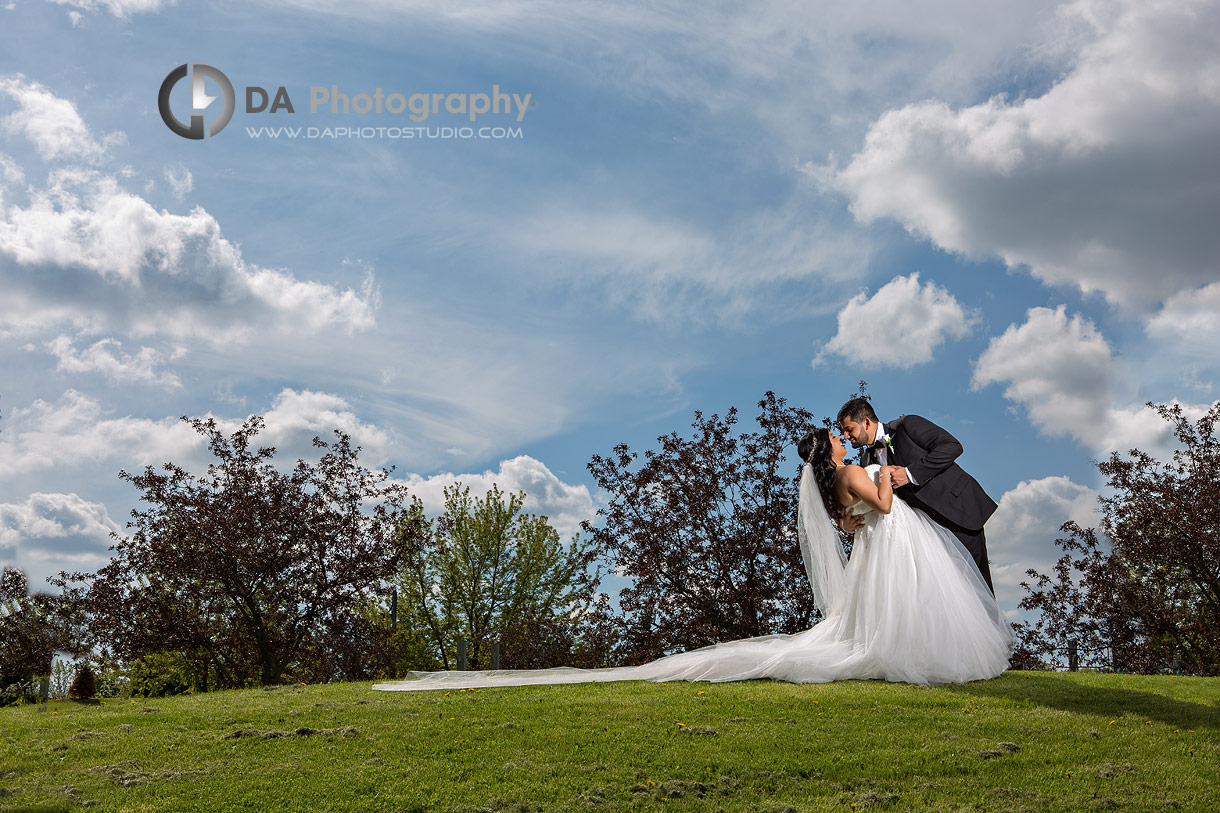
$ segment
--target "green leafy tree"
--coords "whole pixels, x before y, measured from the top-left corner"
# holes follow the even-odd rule
[[[409,553],[399,579],[401,603],[408,626],[422,631],[444,669],[456,667],[458,640],[470,641],[469,668],[486,668],[490,662],[490,643],[510,635],[524,624],[559,626],[568,633],[593,604],[600,575],[594,566],[597,554],[595,546],[577,537],[565,546],[545,516],[522,513],[525,493],[503,494],[495,484],[483,498],[472,497],[469,488],[457,483],[445,488],[445,510],[431,527],[425,544]],[[562,660],[571,652],[551,653],[554,660]],[[520,643],[527,643],[519,634],[514,637]],[[515,656],[505,651],[507,660]]]

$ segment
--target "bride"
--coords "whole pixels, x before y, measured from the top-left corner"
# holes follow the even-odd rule
[[[996,677],[1007,668],[1014,637],[969,553],[952,533],[894,496],[888,469],[844,464],[847,449],[841,438],[820,427],[810,432],[799,446],[806,461],[801,475],[798,526],[803,559],[823,620],[810,629],[794,634],[775,634],[722,643],[668,656],[641,666],[592,669],[560,668],[529,670],[410,672],[410,680],[376,683],[373,690],[401,691],[631,680],[723,682],[765,678],[796,683],[818,683],[849,679],[876,679],[917,684],[957,683]],[[832,517],[846,509],[862,516],[865,525],[855,533],[850,560],[844,554]]]

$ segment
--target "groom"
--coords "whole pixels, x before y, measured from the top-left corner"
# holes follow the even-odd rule
[[[983,527],[987,519],[996,511],[997,505],[983,490],[976,480],[953,461],[964,451],[961,444],[946,430],[917,415],[908,415],[882,425],[867,398],[854,398],[843,405],[838,414],[838,424],[855,448],[861,448],[860,465],[878,464],[902,467],[893,473],[892,480],[896,495],[928,514],[931,519],[954,533],[970,553],[988,586],[993,592]],[[849,524],[844,529],[854,530]]]

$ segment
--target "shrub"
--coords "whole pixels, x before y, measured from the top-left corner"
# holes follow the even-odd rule
[[[116,698],[129,696],[130,678],[126,667],[116,663],[103,660],[95,666],[94,671],[96,690],[96,696],[100,698]]]
[[[12,705],[35,704],[40,702],[41,688],[41,679],[33,677],[13,680],[0,680],[0,707]]]
[[[79,668],[71,685],[68,690],[68,699],[85,703],[96,699],[96,682],[94,673],[88,663],[84,663]]]
[[[184,694],[194,690],[190,667],[186,660],[180,653],[172,652],[148,653],[133,661],[129,668],[129,682],[131,696],[160,697]]]

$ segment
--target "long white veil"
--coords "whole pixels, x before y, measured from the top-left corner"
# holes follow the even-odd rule
[[[804,565],[812,587],[815,604],[824,617],[844,597],[846,589],[845,571],[847,560],[839,536],[823,502],[810,464],[806,463],[803,468],[799,488],[798,533]]]
[[[997,676],[1006,669],[1011,648],[1011,632],[967,551],[951,532],[897,500],[893,512],[899,521],[873,516],[852,551],[855,564],[849,572],[840,537],[819,493],[812,467],[804,466],[799,485],[798,532],[804,565],[824,620],[805,631],[790,634],[778,633],[720,643],[670,655],[640,666],[583,669],[561,667],[533,670],[411,672],[406,680],[374,684],[374,690],[409,691],[640,680],[657,681],[735,681],[767,678],[795,683],[817,683],[845,679],[882,679],[922,684],[966,681]],[[849,608],[863,606],[864,612],[848,612]]]

